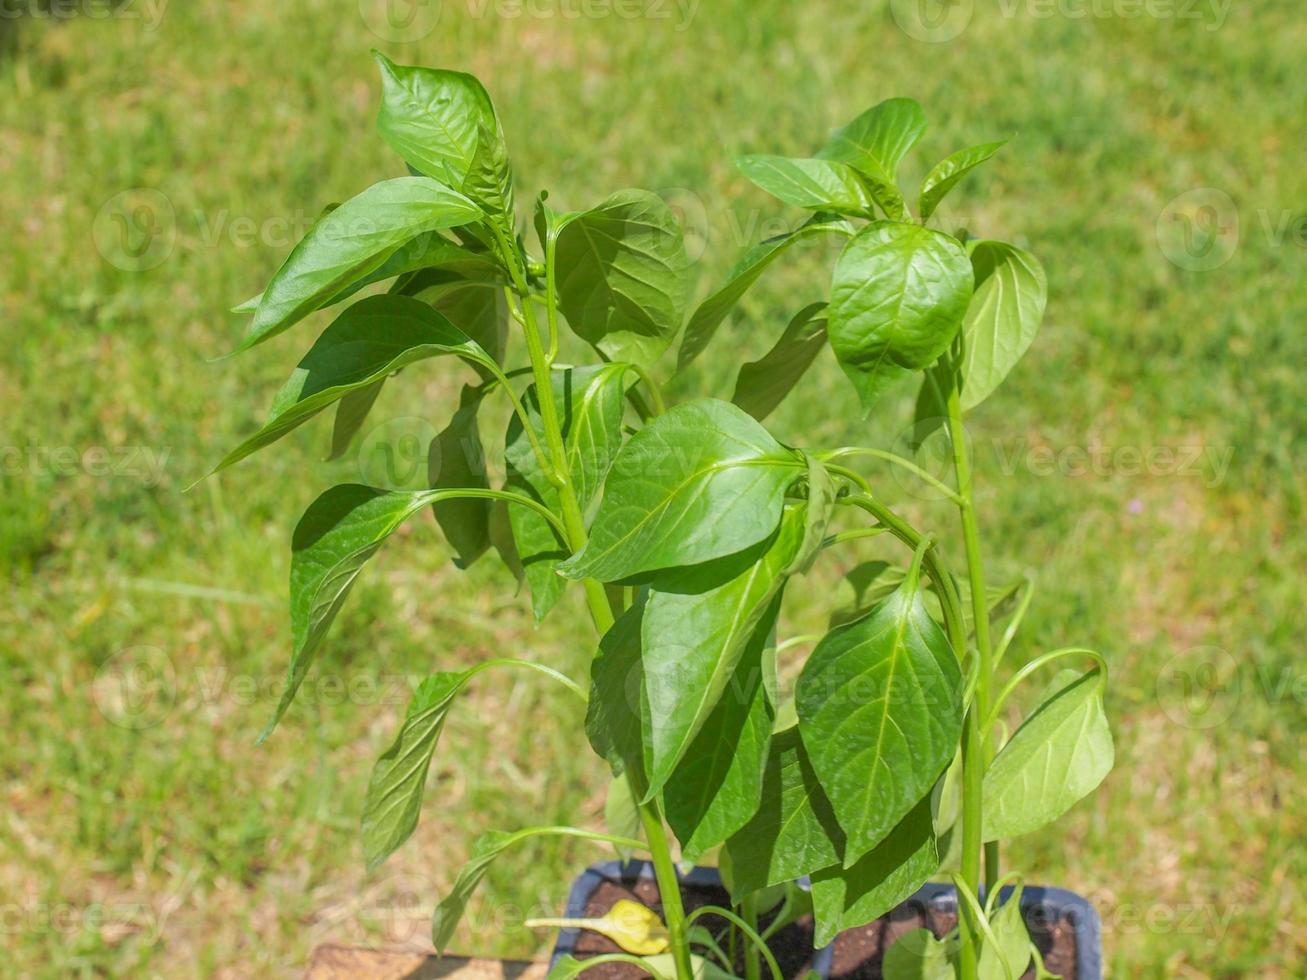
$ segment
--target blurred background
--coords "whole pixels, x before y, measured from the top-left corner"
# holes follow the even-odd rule
[[[369,47],[402,62],[474,71],[495,97],[514,159],[520,206],[545,187],[558,207],[585,208],[625,185],[659,190],[683,218],[701,297],[747,245],[799,219],[749,185],[731,163],[738,152],[811,154],[831,128],[890,95],[918,98],[933,125],[907,165],[907,186],[955,148],[1013,134],[1012,142],[945,202],[944,224],[1030,247],[1047,267],[1051,298],[1041,337],[1005,386],[970,418],[991,582],[1032,574],[1039,592],[1011,658],[1075,642],[1106,654],[1119,764],[1102,788],[1053,829],[1011,844],[1007,860],[1034,880],[1080,890],[1101,909],[1113,977],[1302,977],[1307,955],[1304,903],[1307,717],[1304,503],[1307,210],[1307,19],[1296,0],[915,0],[826,4],[749,0],[368,0],[186,4],[167,0],[0,0],[0,464],[0,775],[0,938],[10,976],[292,977],[322,941],[425,948],[431,913],[479,830],[558,822],[600,826],[606,777],[567,694],[525,675],[475,685],[449,720],[416,836],[379,872],[365,874],[356,828],[370,764],[390,742],[413,678],[512,650],[582,675],[593,650],[577,593],[540,630],[494,561],[458,573],[433,521],[413,520],[362,578],[294,707],[270,742],[254,748],[289,661],[286,591],[291,527],[318,491],[336,482],[403,482],[426,469],[420,448],[448,416],[463,374],[439,361],[388,387],[349,457],[325,464],[330,423],[305,425],[274,450],[183,493],[226,450],[259,424],[270,398],[329,313],[236,360],[219,363],[245,325],[226,309],[258,290],[321,209],[403,169],[372,129],[380,90]],[[524,912],[560,908],[572,876],[602,854],[586,843],[540,840],[495,866],[457,939],[458,950],[528,956],[549,940],[518,925]],[[830,254],[798,249],[750,293],[696,373],[675,382],[674,394],[729,394],[737,365],[765,351],[798,307],[825,296]],[[911,419],[910,389],[860,421],[850,389],[829,358],[767,424],[788,443],[896,445]],[[788,631],[820,621],[842,569],[834,566],[792,586]],[[885,485],[913,517],[952,533],[954,514],[916,487]]]

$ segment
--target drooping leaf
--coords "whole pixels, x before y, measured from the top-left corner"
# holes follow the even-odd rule
[[[610,360],[649,365],[669,346],[683,320],[688,288],[688,263],[682,233],[674,214],[657,195],[640,189],[617,192],[595,208],[567,215],[557,234],[555,253],[559,307],[572,330]]]
[[[284,436],[324,408],[350,394],[374,388],[390,374],[417,361],[450,353],[482,366],[491,362],[488,354],[442,316],[423,303],[408,297],[384,294],[363,299],[347,309],[324,331],[274,398],[268,421],[261,429],[226,455],[213,472],[220,471]]]
[[[594,751],[608,762],[616,776],[629,772],[643,785],[643,744],[642,740],[643,674],[641,651],[641,627],[645,606],[645,596],[640,596],[633,605],[620,615],[601,640],[598,652],[591,665],[591,686],[585,723],[587,737]]]
[[[807,467],[806,503],[803,509],[804,523],[802,538],[789,564],[785,570],[786,574],[807,573],[824,543],[827,528],[834,511],[836,496],[836,488],[826,467],[814,457],[804,454]]]
[[[378,182],[319,220],[293,250],[265,290],[246,333],[237,349],[238,353],[279,334],[368,273],[378,268],[407,242],[424,233],[477,221],[482,212],[471,199],[428,177],[402,177]]]
[[[885,838],[930,790],[952,758],[962,727],[962,681],[957,659],[944,634],[925,609],[916,575],[910,575],[896,591],[862,619],[830,631],[812,652],[800,676],[796,691],[799,727],[806,748],[848,841],[842,860],[848,868]]]
[[[409,838],[418,821],[428,770],[450,706],[470,675],[465,671],[434,674],[424,679],[415,692],[396,740],[378,760],[373,770],[365,798],[362,822],[362,842],[368,869],[373,870]]]
[[[928,795],[906,815],[885,839],[847,868],[835,865],[812,874],[812,894],[816,925],[814,944],[819,948],[833,941],[840,932],[871,922],[888,912],[911,895],[937,871],[939,863],[931,814],[930,799]]]
[[[587,546],[559,569],[570,577],[613,581],[664,568],[702,563],[742,551],[769,537],[780,522],[786,488],[802,473],[802,457],[778,443],[761,425],[737,407],[719,400],[705,399],[679,404],[635,434],[614,460]]]
[[[873,200],[866,186],[852,167],[835,160],[811,158],[793,158],[769,155],[747,155],[737,158],[737,166],[749,180],[783,202],[814,211],[831,211],[841,214],[871,217]]]
[[[797,726],[772,735],[759,807],[751,818],[725,845],[733,872],[732,899],[738,903],[744,896],[841,862],[845,838],[802,745]]]
[[[384,378],[373,383],[346,393],[337,404],[334,420],[330,452],[326,460],[333,461],[342,457],[347,451],[352,441],[364,424],[384,385]]]
[[[490,488],[480,436],[477,419],[482,394],[475,388],[465,386],[457,410],[446,427],[433,438],[428,451],[428,484],[434,488]],[[460,568],[467,568],[490,547],[489,523],[491,500],[484,498],[462,498],[433,503],[433,513],[455,553],[454,563]]]
[[[608,833],[620,837],[637,838],[641,831],[641,822],[638,807],[632,795],[629,780],[623,775],[612,777],[605,799],[605,823]],[[630,861],[633,852],[627,847],[616,847],[619,858],[624,861]]]
[[[403,292],[425,302],[473,339],[498,363],[502,365],[507,347],[509,318],[503,291],[492,282],[468,278],[447,270],[424,270],[405,283]],[[479,365],[475,367],[485,380],[494,375],[488,368]]]
[[[649,593],[642,626],[642,653],[649,711],[644,730],[650,797],[662,788],[717,704],[751,638],[755,638],[755,660],[764,644],[755,635],[802,543],[805,507],[790,508],[771,538],[736,555],[660,574]]]
[[[970,147],[953,153],[934,166],[923,182],[920,195],[919,208],[921,220],[926,221],[934,212],[940,202],[958,182],[972,170],[992,157],[1007,141],[1001,140]]]
[[[851,122],[836,130],[818,153],[819,158],[843,162],[852,167],[866,179],[869,192],[891,220],[907,220],[907,213],[897,183],[897,169],[902,159],[920,138],[926,127],[924,114],[916,101],[905,98],[892,98],[882,102],[864,112]]]
[[[407,518],[440,496],[457,491],[389,491],[347,483],[327,490],[308,508],[293,533],[290,584],[293,654],[285,690],[261,739],[268,737],[293,699],[320,644],[362,568],[388,538]]]
[[[751,818],[759,804],[774,715],[763,684],[762,658],[770,643],[780,599],[776,596],[758,622],[722,694],[663,788],[665,817],[682,844],[683,859],[693,861],[712,848],[724,842]]]
[[[1038,260],[1030,253],[1003,242],[985,240],[975,243],[970,254],[976,286],[962,325],[961,406],[965,409],[974,408],[993,392],[1029,348],[1037,332],[1044,313],[1047,290],[1045,274]]]
[[[1102,678],[1097,668],[1084,674],[1043,703],[1019,728],[986,771],[984,782],[984,837],[986,841],[1011,838],[1040,829],[1063,815],[1071,806],[1094,790],[1114,766],[1114,745],[1102,703]]]
[[[977,968],[978,980],[1020,980],[1031,960],[1031,940],[1020,909],[1022,888],[1018,886],[1013,889],[1010,895],[1002,905],[988,914],[988,921],[997,945],[987,939],[982,943]]]
[[[626,366],[619,364],[603,364],[552,372],[553,397],[559,410],[569,471],[581,508],[588,509],[620,447]],[[530,586],[536,622],[542,621],[562,593],[566,582],[556,574],[557,565],[569,555],[561,539],[539,513],[516,507],[509,512],[516,548]],[[507,485],[543,503],[555,513],[562,512],[558,490],[544,474],[520,419],[515,415],[510,422],[506,439]],[[545,436],[534,386],[528,389],[524,403],[538,441],[544,446]]]
[[[834,352],[867,410],[891,383],[933,363],[947,349],[961,325],[972,290],[972,269],[963,246],[950,237],[918,225],[885,221],[869,224],[846,246],[835,267],[828,317],[828,334]]]
[[[809,305],[796,314],[772,349],[759,360],[746,363],[740,369],[731,401],[761,422],[780,404],[814,361],[827,342],[825,317],[817,316],[827,307],[824,302]]]
[[[937,939],[929,929],[915,929],[902,935],[886,950],[882,965],[883,980],[955,980],[955,973],[951,959],[952,947],[948,942]]]
[[[818,213],[795,230],[764,241],[746,251],[731,270],[724,285],[704,300],[695,311],[686,327],[677,358],[677,369],[682,370],[702,353],[730,312],[773,261],[794,246],[805,240],[823,235],[836,234],[852,235],[849,222]]]
[[[511,214],[511,175],[497,118],[489,95],[476,77],[456,71],[397,65],[380,52],[374,51],[383,83],[383,99],[376,126],[385,141],[414,169],[461,191],[491,214]]]

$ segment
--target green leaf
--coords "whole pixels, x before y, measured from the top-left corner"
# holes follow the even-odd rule
[[[931,931],[923,928],[910,931],[901,936],[886,950],[882,965],[883,980],[956,980],[951,957],[950,943],[936,939]]]
[[[899,823],[884,840],[846,869],[835,865],[812,874],[812,894],[816,925],[814,944],[818,949],[833,941],[840,932],[871,922],[888,912],[911,895],[937,871],[939,863],[931,814],[930,799],[928,794]]]
[[[898,590],[863,618],[833,630],[814,648],[799,678],[796,695],[800,731],[813,764],[848,840],[843,858],[846,868],[880,843],[929,791],[952,758],[962,727],[962,680],[956,657],[943,633],[925,609],[916,575],[911,573]]]
[[[805,751],[796,726],[773,735],[765,769],[760,804],[751,819],[726,843],[725,852],[733,869],[732,898],[737,904],[745,895],[801,877],[840,862],[845,838]]]
[[[1045,274],[1038,260],[1030,253],[1003,242],[983,240],[972,246],[971,261],[976,286],[962,325],[963,345],[961,403],[964,410],[974,408],[994,391],[1028,349],[1038,331],[1045,310],[1047,290]]]
[[[476,221],[482,211],[467,197],[428,177],[408,177],[380,181],[319,220],[296,246],[266,288],[237,352],[244,351],[282,332],[365,275],[377,269],[399,249],[420,234]]]
[[[819,158],[843,162],[851,166],[867,180],[868,189],[876,201],[892,220],[907,220],[907,212],[897,185],[897,169],[902,159],[917,142],[926,129],[924,114],[920,106],[913,100],[905,98],[893,98],[879,103],[836,131],[818,153]]]
[[[789,508],[772,538],[743,552],[712,562],[674,570],[659,576],[648,596],[642,627],[642,648],[648,711],[644,731],[649,782],[647,798],[652,798],[669,778],[717,704],[744,651],[784,581],[786,570],[796,557],[803,536],[805,507]]]
[[[738,375],[731,401],[761,422],[780,404],[814,361],[827,342],[826,319],[818,316],[826,307],[825,302],[810,304],[795,315],[778,341],[762,359],[743,364]]]
[[[391,374],[416,361],[447,354],[457,355],[473,363],[492,364],[488,354],[441,315],[422,302],[406,297],[384,294],[363,299],[347,309],[324,331],[274,398],[268,421],[262,428],[226,455],[213,471],[218,472],[281,438],[323,409],[350,394],[375,388]]]
[[[1020,903],[1022,888],[1018,885],[1001,907],[987,917],[997,945],[987,940],[982,942],[977,970],[979,980],[1019,980],[1025,973],[1031,958],[1031,940],[1020,909]]]
[[[631,771],[642,784],[644,757],[642,735],[643,691],[643,670],[641,654],[641,627],[646,599],[641,595],[633,605],[620,615],[601,640],[599,650],[591,664],[591,686],[585,723],[587,737],[594,751],[609,763],[615,776]]]
[[[626,365],[603,364],[552,372],[551,381],[555,403],[558,407],[570,475],[581,509],[588,509],[620,447]],[[561,595],[566,583],[556,572],[558,564],[569,555],[564,544],[543,516],[524,508],[513,508],[509,513],[514,539],[531,590],[535,621],[542,621]],[[543,503],[555,513],[562,513],[558,490],[544,474],[520,419],[515,414],[510,421],[506,438],[507,486]],[[544,445],[545,435],[534,385],[527,390],[524,404],[537,438]]]
[[[985,802],[984,837],[986,841],[1010,838],[1035,831],[1062,816],[1071,806],[1094,790],[1113,767],[1115,750],[1102,702],[1103,680],[1098,668],[1088,672],[1054,694],[1027,719],[1000,752],[986,772],[983,790]]]
[[[812,158],[793,158],[770,155],[747,155],[737,158],[737,166],[750,181],[785,203],[816,211],[830,211],[871,218],[873,199],[855,169],[838,161]]]
[[[864,409],[869,409],[890,383],[931,365],[947,348],[961,325],[972,290],[972,269],[963,246],[947,235],[916,225],[885,221],[869,224],[847,245],[835,266],[828,317],[828,336],[838,360],[858,392]]]
[[[764,241],[747,250],[736,263],[723,285],[698,306],[687,325],[678,354],[677,369],[682,370],[701,354],[729,313],[775,259],[802,240],[824,234],[852,234],[851,226],[845,221],[818,214],[795,230]]]
[[[803,454],[807,465],[806,498],[803,537],[789,565],[785,570],[786,574],[807,573],[824,543],[827,528],[834,511],[836,496],[836,489],[827,469],[814,457]]]
[[[386,540],[407,518],[448,491],[394,492],[348,483],[328,489],[307,510],[294,530],[290,582],[293,655],[287,684],[270,722],[260,737],[260,741],[270,734],[295,696],[320,643],[361,570]]]
[[[509,316],[503,290],[493,282],[468,278],[448,270],[423,270],[405,284],[403,292],[421,300],[446,317],[482,347],[496,363],[503,365],[508,339]],[[493,377],[493,373],[487,366],[474,365],[484,380]]]
[[[622,449],[613,464],[587,546],[559,569],[571,578],[595,577],[603,581],[613,581],[664,568],[701,563],[742,551],[769,537],[780,522],[786,489],[801,474],[802,458],[776,441],[760,424],[732,404],[705,398],[678,405],[637,432]]]
[[[779,594],[757,623],[722,695],[662,789],[666,819],[682,844],[682,859],[693,861],[734,834],[753,816],[759,805],[773,719],[772,709],[763,682],[762,658],[770,646],[779,605]]]
[[[611,780],[605,799],[605,823],[608,833],[618,837],[638,838],[641,832],[641,820],[637,805],[632,795],[629,780],[623,775],[618,775]],[[634,853],[628,848],[618,846],[616,850],[621,860],[629,861]]]
[[[352,441],[366,420],[382,389],[385,378],[351,391],[344,395],[337,404],[333,426],[331,446],[327,461],[333,461],[340,458],[347,452]]]
[[[397,65],[384,55],[374,50],[383,81],[383,99],[376,126],[383,138],[414,169],[461,191],[492,214],[511,214],[511,178],[501,132],[491,100],[481,83],[473,75],[447,70]]]
[[[434,488],[490,488],[477,421],[482,393],[473,387],[464,387],[460,400],[460,406],[447,426],[433,438],[428,453],[428,484]],[[467,568],[490,547],[489,525],[491,500],[486,498],[463,498],[436,502],[432,507],[434,515],[455,553],[454,562],[458,568]]]
[[[555,260],[559,306],[571,329],[608,359],[648,365],[661,355],[680,328],[687,299],[688,263],[682,233],[674,214],[656,194],[641,190],[618,191],[595,208],[565,216],[556,237]]]
[[[920,194],[919,209],[921,219],[924,223],[933,213],[942,199],[974,168],[991,158],[1008,141],[1000,140],[970,147],[953,153],[934,166],[923,182]]]
[[[429,766],[451,705],[472,673],[465,671],[433,674],[424,679],[415,692],[396,740],[378,760],[373,770],[365,798],[362,822],[362,842],[368,869],[373,871],[409,838],[418,822]]]

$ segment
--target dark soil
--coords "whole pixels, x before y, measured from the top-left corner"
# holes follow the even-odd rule
[[[909,901],[875,922],[840,934],[835,941],[831,975],[833,980],[882,980],[881,964],[884,950],[900,936],[914,929],[928,928],[938,937],[942,937],[958,924],[956,912],[933,909],[919,902]],[[1067,980],[1076,980],[1076,940],[1073,923],[1040,914],[1039,907],[1026,910],[1027,926],[1034,942],[1041,952],[1048,970]],[[1028,980],[1036,975],[1032,966],[1021,979]]]
[[[794,980],[804,975],[812,961],[813,924],[810,916],[784,927],[768,943],[785,977]],[[618,883],[604,881],[590,898],[585,911],[585,917],[600,917],[620,899],[636,900],[662,913],[656,882],[646,878],[634,878]],[[723,888],[682,885],[682,897],[687,913],[706,904],[730,907],[729,895]],[[616,963],[602,965],[584,973],[585,980],[647,980],[647,974],[632,965]],[[620,952],[619,947],[603,936],[583,930],[577,942],[576,955],[580,958],[601,953]],[[719,917],[706,915],[695,923],[702,924],[719,937],[724,937],[729,925]],[[742,962],[737,971],[742,975]]]

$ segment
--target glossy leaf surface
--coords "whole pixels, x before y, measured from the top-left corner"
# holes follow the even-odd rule
[[[476,221],[483,213],[472,201],[451,188],[427,177],[402,177],[379,182],[320,219],[295,248],[264,291],[250,325],[237,350],[245,350],[280,333],[386,262],[396,251],[420,234]]]
[[[975,243],[970,254],[976,287],[962,326],[963,345],[961,403],[964,410],[977,406],[995,390],[1029,348],[1037,333],[1044,314],[1047,293],[1046,278],[1041,265],[1031,253],[1002,242],[986,240]]]
[[[445,318],[420,301],[405,296],[379,295],[365,298],[344,311],[314,344],[273,400],[269,419],[261,429],[225,456],[214,470],[219,471],[277,440],[325,408],[352,393],[374,389],[392,373],[414,362],[450,353],[482,365],[492,363],[487,353]]]
[[[656,194],[641,190],[619,191],[591,210],[568,215],[557,234],[555,249],[559,306],[572,330],[611,360],[648,365],[664,352],[681,326],[687,299],[687,259],[682,233],[674,214]]]
[[[920,226],[895,222],[876,222],[867,226],[845,249],[834,268],[827,332],[836,357],[858,393],[865,410],[869,408],[890,384],[912,372],[928,367],[947,349],[961,325],[972,290],[972,268],[963,247],[953,238]]]
[[[952,758],[962,728],[961,677],[957,660],[944,635],[925,608],[915,576],[910,576],[899,589],[862,619],[833,630],[814,649],[799,678],[796,694],[799,727],[806,749],[848,840],[843,859],[846,868],[882,841],[929,792]]]
[[[809,158],[794,158],[770,155],[748,155],[737,158],[737,165],[749,180],[783,202],[814,211],[834,211],[838,213],[870,217],[872,213],[872,199],[866,187],[852,167],[838,161]]]
[[[929,796],[917,804],[880,843],[847,868],[836,865],[812,874],[812,896],[816,924],[815,945],[820,947],[832,941],[841,932],[875,920],[909,897],[939,869]]]
[[[949,191],[972,170],[992,157],[1007,141],[1003,140],[976,145],[951,154],[933,167],[923,182],[920,195],[919,206],[920,217],[923,222],[929,218]]]
[[[802,458],[776,441],[761,425],[737,407],[718,400],[705,399],[679,404],[635,434],[616,457],[585,549],[559,568],[570,577],[613,581],[664,568],[702,563],[744,550],[771,536],[780,521],[786,489],[802,473]]]
[[[1094,669],[1055,693],[1024,722],[987,769],[984,782],[984,840],[1006,839],[1037,830],[1058,818],[1099,785],[1114,764],[1114,746],[1102,702],[1102,676]]]
[[[897,169],[902,159],[920,138],[926,127],[924,113],[916,101],[906,98],[891,98],[870,108],[846,125],[836,130],[818,153],[820,158],[844,162],[854,168],[866,179],[869,192],[891,220],[907,220],[907,213],[897,183]]]

